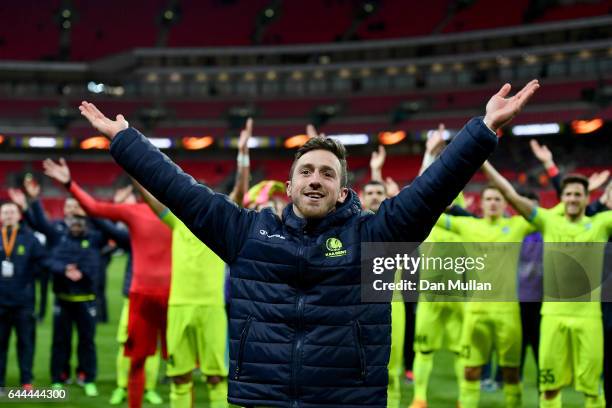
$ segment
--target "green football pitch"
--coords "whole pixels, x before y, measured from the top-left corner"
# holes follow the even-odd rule
[[[67,399],[57,403],[38,401],[28,402],[22,401],[11,405],[22,407],[50,407],[54,406],[71,408],[84,407],[109,407],[108,400],[115,385],[115,363],[117,350],[116,335],[116,327],[122,303],[121,289],[125,257],[118,256],[113,258],[108,271],[107,295],[109,306],[110,323],[98,324],[96,338],[98,366],[98,377],[97,384],[101,396],[90,398],[86,397],[82,389],[76,385],[67,385]],[[433,408],[455,407],[457,396],[457,388],[453,370],[452,355],[441,351],[435,358],[435,364],[429,388],[430,401],[429,406]],[[50,295],[47,315],[44,321],[37,326],[36,350],[34,368],[35,386],[47,387],[50,381],[49,368],[51,339],[52,295]],[[524,407],[537,407],[537,398],[535,368],[532,357],[530,356],[524,380]],[[13,334],[8,360],[6,387],[15,387],[19,380],[14,341],[15,337]],[[480,407],[503,407],[503,395],[501,391],[482,394]],[[583,407],[583,396],[567,389],[563,395],[564,407]],[[164,368],[162,363],[159,377],[160,383],[157,390],[164,399],[164,406],[168,406],[169,387],[164,378]],[[412,386],[403,384],[401,408],[407,408],[412,398]],[[196,395],[195,406],[203,407],[207,406],[202,401],[203,388],[200,382],[196,381],[195,391]],[[74,337],[73,353],[76,349],[76,336]],[[76,367],[76,358],[74,354],[72,367]]]

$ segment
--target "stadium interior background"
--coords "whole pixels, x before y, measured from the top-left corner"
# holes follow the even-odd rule
[[[228,192],[235,179],[237,138],[247,116],[256,121],[250,147],[252,183],[265,179],[285,180],[296,148],[305,141],[305,125],[310,123],[329,136],[338,137],[348,146],[352,185],[357,191],[369,178],[369,154],[383,143],[389,155],[382,174],[405,186],[417,175],[428,132],[444,122],[451,138],[470,117],[483,114],[487,99],[507,80],[517,90],[532,78],[539,78],[542,87],[510,127],[504,128],[493,162],[510,180],[539,189],[544,207],[556,202],[556,195],[541,164],[530,153],[528,141],[533,137],[550,147],[562,172],[577,171],[587,175],[611,167],[612,147],[612,1],[574,0],[430,0],[426,2],[403,0],[24,0],[0,1],[0,200],[8,198],[6,188],[20,186],[25,174],[31,173],[42,185],[44,207],[52,218],[61,216],[65,190],[42,175],[42,159],[66,157],[76,180],[96,197],[111,199],[114,190],[130,181],[107,153],[108,144],[79,114],[77,107],[81,100],[92,101],[111,117],[121,113],[191,174],[219,191]],[[110,391],[114,374],[115,326],[99,330],[101,391]],[[47,375],[48,345],[37,346],[36,371],[43,382]],[[478,191],[486,182],[483,174],[476,175],[465,192],[476,197],[471,209],[478,213]],[[9,357],[9,378],[16,375],[14,350]],[[39,332],[40,341],[50,341],[48,323]],[[121,277],[109,274],[109,287],[118,287]],[[524,399],[537,400],[534,384]],[[115,322],[119,306],[111,304],[110,314]]]
[[[67,158],[78,181],[98,197],[111,197],[113,188],[126,183],[126,178],[104,150],[107,145],[78,113],[77,105],[86,98],[111,116],[120,113],[181,163],[186,171],[221,191],[228,191],[234,180],[236,140],[247,116],[256,120],[251,150],[253,183],[265,178],[284,180],[296,145],[303,141],[304,127],[309,122],[328,135],[338,135],[349,145],[353,187],[357,188],[369,179],[368,156],[380,142],[386,145],[389,156],[383,172],[403,185],[416,176],[427,132],[444,121],[452,136],[470,116],[482,114],[487,98],[506,80],[517,89],[531,78],[539,78],[543,88],[511,127],[505,129],[494,162],[511,180],[541,188],[545,205],[557,199],[543,169],[528,151],[528,140],[534,136],[551,148],[562,170],[589,173],[610,165],[612,106],[612,1],[547,0],[516,0],[509,2],[478,0],[430,0],[425,8],[419,1],[279,0],[151,0],[147,1],[23,0],[0,3],[0,178],[4,186],[18,186],[25,172],[32,172],[43,184],[45,206],[53,217],[60,214],[64,192],[41,175],[41,158]],[[478,175],[467,191],[477,191],[484,178]],[[543,125],[518,128],[514,125]]]

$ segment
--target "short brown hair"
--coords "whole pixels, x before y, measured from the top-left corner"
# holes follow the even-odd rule
[[[331,138],[323,137],[313,137],[302,146],[298,150],[295,155],[294,160],[291,166],[289,177],[291,181],[296,163],[304,154],[314,150],[325,150],[331,152],[339,159],[341,167],[340,181],[341,187],[347,187],[348,185],[347,154],[346,149],[342,143]]]
[[[573,174],[569,174],[564,177],[561,182],[561,193],[563,193],[566,187],[570,184],[581,184],[584,188],[585,195],[589,195],[589,183],[588,178],[580,174],[574,173]]]
[[[482,196],[488,190],[494,190],[500,193],[501,195],[501,190],[496,185],[492,184],[487,184],[481,191],[480,195]]]
[[[370,180],[370,181],[363,185],[362,191],[365,191],[366,187],[371,186],[382,186],[385,192],[386,192],[386,187],[384,183],[380,181],[376,180]]]

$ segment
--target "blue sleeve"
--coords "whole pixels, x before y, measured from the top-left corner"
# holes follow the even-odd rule
[[[396,197],[383,201],[376,215],[364,222],[365,233],[363,239],[375,242],[421,242],[426,238],[437,220],[448,205],[452,202],[495,149],[498,137],[488,128],[480,118],[474,118],[460,131],[435,162],[409,186],[403,189]]]
[[[156,148],[139,132],[131,127],[118,133],[112,142],[110,151],[117,163],[121,166],[158,200],[166,206],[203,242],[227,263],[232,263],[239,252],[257,215],[254,211],[245,210],[239,207],[226,196],[214,192],[209,188],[199,183],[192,177],[184,172],[165,155]]]
[[[52,223],[47,218],[45,214],[40,200],[35,200],[30,203],[26,218],[33,229],[45,235],[51,247],[55,245],[59,238],[58,233],[54,228]]]
[[[130,248],[130,238],[129,233],[126,229],[118,227],[116,224],[108,220],[101,219],[97,218],[91,218],[90,220],[95,227],[102,233],[106,240],[111,239],[116,242],[117,246],[125,250]]]
[[[65,273],[66,266],[68,263],[64,260],[52,256],[48,261],[48,267],[49,271],[53,274],[60,275],[64,275]]]
[[[31,253],[30,262],[32,262],[35,268],[36,273],[36,277],[39,278],[44,272],[44,271],[50,267],[48,255],[46,250],[36,237],[32,235]]]
[[[476,215],[469,211],[458,205],[453,205],[448,209],[447,213],[454,216],[472,217],[476,218]]]
[[[601,212],[609,210],[609,208],[598,199],[590,203],[586,208],[585,215],[589,217]]]
[[[557,198],[560,199],[561,197],[561,179],[562,177],[559,171],[556,175],[550,178],[550,181],[557,194]]]

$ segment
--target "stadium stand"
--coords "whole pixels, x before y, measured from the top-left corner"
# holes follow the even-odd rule
[[[138,47],[152,47],[156,45],[159,16],[166,2],[165,0],[153,0],[145,2],[124,2],[120,0],[113,0],[105,1],[105,7],[99,7],[96,3],[84,0],[76,0],[74,6],[77,16],[71,35],[72,45],[71,60],[86,61],[108,56],[112,54]],[[139,16],[136,25],[133,16]],[[108,21],[113,21],[112,25],[108,25]]]
[[[266,27],[263,43],[268,45],[287,44],[318,43],[337,41],[350,26],[354,11],[354,3],[349,1],[335,0],[313,0],[308,2],[294,1],[283,1],[279,11],[279,16]]]
[[[446,17],[452,3],[450,0],[434,0],[428,2],[426,7],[419,8],[419,12],[415,13],[413,7],[409,2],[395,1],[385,1],[381,3],[377,11],[366,19],[361,23],[357,32],[358,37],[362,39],[372,40],[420,36],[430,34],[442,23]]]
[[[59,33],[59,25],[53,20],[54,12],[59,8],[60,0],[47,1],[42,3],[35,0],[25,0],[20,2],[9,1],[0,2],[0,60],[31,60],[54,59],[58,53]],[[31,40],[34,35],[37,41]]]
[[[232,2],[210,1],[186,0],[180,2],[180,21],[169,30],[168,46],[173,47],[218,46],[244,46],[252,44],[252,36],[255,26],[256,18],[269,1],[263,0],[254,0],[246,2],[236,1]]]

